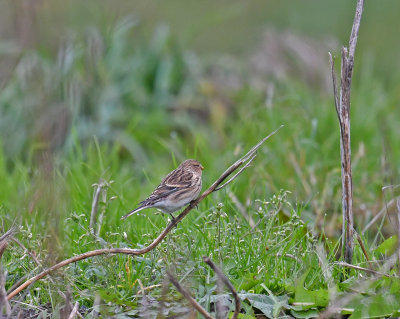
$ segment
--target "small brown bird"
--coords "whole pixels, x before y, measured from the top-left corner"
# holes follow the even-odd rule
[[[121,218],[121,219],[125,219],[131,215],[147,208],[152,208],[152,207],[160,209],[162,212],[170,214],[174,220],[172,213],[178,210],[198,197],[202,187],[202,171],[204,168],[197,160],[189,159],[183,162],[163,179],[161,183],[151,194],[147,199],[139,203],[139,206]]]

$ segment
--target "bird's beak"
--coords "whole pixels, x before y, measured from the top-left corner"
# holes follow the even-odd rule
[[[204,168],[201,164],[200,166],[201,170],[204,170]]]

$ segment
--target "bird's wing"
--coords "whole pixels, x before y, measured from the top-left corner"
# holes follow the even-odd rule
[[[188,171],[180,169],[173,170],[161,183],[159,186],[166,185],[170,187],[184,188],[188,187],[192,184],[193,180],[193,173],[190,171]]]
[[[140,203],[140,205],[148,206],[152,205],[159,200],[172,194],[173,193],[180,191],[187,188],[191,186],[193,181],[193,172],[185,171],[180,169],[176,169],[169,174],[152,193],[147,199]]]

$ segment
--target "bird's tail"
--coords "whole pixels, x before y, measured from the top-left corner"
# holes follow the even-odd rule
[[[146,205],[142,205],[137,208],[131,211],[127,214],[122,217],[121,216],[121,220],[123,220],[132,215],[142,210],[147,208],[147,206]]]

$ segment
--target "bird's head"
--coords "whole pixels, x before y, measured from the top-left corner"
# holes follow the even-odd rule
[[[202,174],[202,170],[205,168],[201,165],[201,163],[196,160],[192,159],[188,159],[181,163],[180,166],[181,168],[189,170],[200,175]]]

